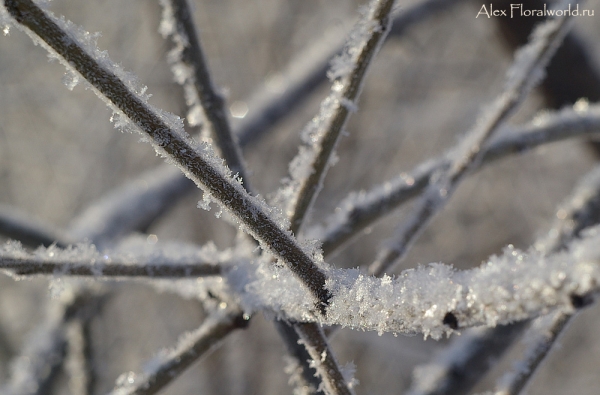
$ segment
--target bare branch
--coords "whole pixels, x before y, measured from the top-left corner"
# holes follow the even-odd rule
[[[141,374],[125,373],[117,381],[117,386],[109,393],[115,395],[147,395],[154,394],[163,388],[180,375],[186,368],[220,344],[220,342],[234,330],[246,327],[248,322],[240,311],[236,309],[228,309],[224,311],[218,311],[210,315],[197,330],[182,336],[174,349],[160,352],[155,359],[147,363],[147,371]]]

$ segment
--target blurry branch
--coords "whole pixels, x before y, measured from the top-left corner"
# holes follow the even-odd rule
[[[524,358],[514,364],[514,369],[501,378],[498,385],[494,391],[494,395],[516,395],[520,394],[534,374],[537,368],[555,344],[558,337],[567,326],[573,315],[561,312],[557,312],[548,316],[541,317],[534,321],[528,330],[522,343],[526,349]]]
[[[513,342],[527,327],[523,325],[510,324],[509,326],[502,326],[464,335],[445,350],[434,361],[415,370],[415,378],[409,391],[409,395],[448,395],[468,392],[487,372]],[[600,167],[596,167],[581,180],[567,201],[558,208],[554,225],[546,236],[540,239],[534,244],[536,249],[545,253],[554,253],[565,249],[572,240],[580,237],[582,230],[600,223]],[[540,339],[529,342],[531,348],[517,372],[507,377],[504,382],[508,389],[520,387],[533,375],[538,364],[543,360],[543,356],[549,351],[553,342],[570,320],[570,314],[559,312],[549,317],[541,317],[533,322],[534,333],[542,334]],[[574,299],[575,303],[583,305],[586,299]]]
[[[155,358],[147,363],[146,372],[138,375],[132,374],[124,374],[117,382],[117,386],[109,393],[115,395],[149,395],[157,392],[167,385],[193,363],[217,346],[227,336],[234,330],[246,327],[248,323],[240,310],[230,308],[225,311],[217,311],[208,316],[199,328],[194,331],[181,336],[177,345],[174,349],[161,351]]]
[[[55,243],[60,247],[64,248],[71,243],[65,235],[61,232],[50,227],[36,220],[32,219],[27,215],[18,211],[15,207],[0,205],[0,233],[8,238],[19,241],[23,244],[32,247],[37,247],[41,245],[47,247]]]
[[[448,167],[448,154],[423,163],[408,173],[401,173],[399,177],[388,181],[366,192],[352,194],[337,205],[342,209],[329,220],[330,225],[323,230],[316,226],[308,231],[310,236],[323,240],[323,250],[325,254],[330,254],[361,231],[424,190],[427,186],[432,175]],[[487,144],[483,147],[481,160],[473,164],[472,170],[477,170],[494,161],[513,154],[520,154],[544,144],[560,141],[571,138],[595,135],[600,132],[600,105],[595,104],[585,108],[584,102],[575,109],[564,109],[558,112],[548,113],[523,126],[504,128]]]
[[[565,38],[562,44],[547,67],[547,76],[541,84],[543,97],[548,108],[557,108],[574,103],[582,97],[592,101],[600,101],[600,71],[594,61],[589,48],[579,36],[576,31],[571,31]],[[522,15],[515,14],[513,19],[508,16],[500,16],[494,19],[505,42],[512,51],[527,42],[529,36],[534,26],[543,20],[543,16],[538,16],[533,13],[526,17]],[[526,0],[522,2],[524,10],[541,9],[546,3],[542,0]],[[510,9],[510,0],[493,0],[493,9]]]
[[[480,162],[483,156],[482,145],[515,111],[529,92],[541,79],[546,65],[567,32],[569,17],[558,17],[549,20],[536,29],[527,45],[518,51],[514,61],[508,72],[506,85],[502,93],[490,106],[485,109],[477,124],[462,140],[455,151],[449,154],[449,168],[433,176],[432,181],[416,204],[416,208],[409,214],[409,218],[398,226],[393,237],[382,250],[369,268],[369,273],[377,275],[383,274],[404,258],[413,242],[417,239],[432,219],[445,205],[467,173],[471,170],[473,163]]]
[[[7,395],[32,395],[45,393],[48,383],[57,372],[64,357],[65,347],[65,338],[64,323],[66,319],[67,306],[61,303],[50,307],[44,322],[28,335],[24,346],[17,357],[11,361],[10,377],[3,387],[0,387],[0,393]]]
[[[95,243],[99,247],[106,245],[135,230],[143,230],[177,201],[177,199],[195,186],[186,178],[182,176],[180,170],[172,166],[160,166],[141,175],[137,179],[115,189],[97,200],[75,218],[70,228],[70,233],[75,236],[82,235]]]
[[[68,322],[90,308],[94,308],[101,299],[97,298],[94,291],[88,292],[73,292],[65,291],[62,295],[59,303],[50,304],[44,322],[30,333],[25,341],[25,345],[18,355],[11,362],[11,374],[7,383],[0,389],[0,393],[7,395],[34,395],[47,393],[54,377],[58,372],[64,358],[66,350],[66,326]]]
[[[40,38],[48,45],[47,49],[55,52],[69,70],[73,69],[92,85],[100,96],[106,99],[109,105],[123,114],[138,128],[150,137],[155,150],[162,155],[167,156],[208,195],[239,220],[246,231],[262,243],[264,248],[281,258],[312,293],[319,303],[321,312],[325,311],[331,294],[325,289],[325,275],[289,233],[267,214],[267,207],[256,198],[249,195],[236,180],[227,175],[228,170],[222,166],[218,159],[213,157],[210,148],[204,145],[197,146],[183,130],[175,130],[175,125],[168,121],[169,114],[160,115],[145,103],[144,98],[134,93],[131,88],[107,67],[103,66],[81,47],[79,43],[66,32],[51,18],[30,0],[5,0],[5,6],[12,17],[21,25],[25,27]],[[103,59],[103,64],[107,65],[108,59]]]
[[[187,103],[191,111],[200,111],[200,106],[207,121],[207,125],[215,139],[218,147],[231,170],[242,178],[247,190],[250,190],[249,182],[243,161],[240,148],[231,130],[226,112],[225,101],[221,95],[216,92],[193,20],[193,16],[186,0],[160,0],[163,10],[163,14],[160,29],[161,34],[165,37],[170,36],[176,47],[169,54],[168,58],[177,82],[184,86]],[[198,120],[191,116],[187,120],[192,124],[199,124]]]
[[[305,393],[317,393],[321,394],[324,392],[316,390],[320,387],[321,381],[317,375],[316,371],[310,363],[312,358],[301,340],[300,336],[296,330],[296,327],[301,324],[296,322],[288,323],[283,320],[274,320],[274,325],[285,345],[288,353],[294,361],[294,369],[288,373],[291,373],[290,383],[296,388],[303,389]],[[318,336],[323,334],[316,334]]]
[[[136,277],[159,278],[182,278],[212,276],[217,276],[221,274],[221,270],[219,266],[207,263],[203,264],[173,264],[167,262],[163,264],[142,262],[138,263],[122,263],[114,262],[106,263],[102,262],[92,263],[88,260],[80,261],[52,261],[35,258],[13,258],[0,256],[0,269],[10,270],[14,275],[21,276],[39,275],[68,276],[89,276],[97,278],[108,277]]]
[[[528,321],[504,325],[500,325],[494,328],[474,328],[471,332],[467,332],[456,338],[429,363],[415,368],[411,387],[407,390],[406,395],[450,395],[467,394],[475,383],[479,381],[497,361],[497,358],[509,348],[527,325]]]

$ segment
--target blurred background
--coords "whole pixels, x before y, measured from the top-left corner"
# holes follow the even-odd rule
[[[338,150],[339,161],[330,171],[311,218],[314,225],[334,211],[348,192],[371,188],[445,152],[474,124],[482,104],[491,101],[500,90],[518,38],[518,26],[492,18],[476,17],[483,3],[470,0],[455,0],[452,5],[388,39],[369,71],[357,113],[353,114]],[[79,85],[70,93],[62,82],[64,67],[52,60],[23,33],[13,28],[0,42],[0,202],[58,229],[67,229],[71,221],[97,198],[163,162],[148,144],[139,144],[139,135],[119,132],[110,122],[111,111],[93,93]],[[591,143],[578,140],[547,145],[526,154],[504,159],[470,177],[462,184],[446,209],[434,220],[398,270],[432,262],[445,262],[461,268],[474,267],[509,243],[525,249],[548,229],[558,204],[566,198],[580,177],[597,163],[598,157]],[[234,126],[254,111],[249,97],[262,85],[275,79],[302,50],[328,35],[348,31],[358,16],[359,1],[341,0],[219,0],[194,0],[194,16],[214,79],[229,101]],[[179,335],[199,326],[205,314],[200,303],[136,283],[120,282],[92,323],[92,353],[97,377],[93,393],[102,394],[111,389],[120,373],[137,370],[162,347],[174,345]],[[152,105],[185,117],[186,109],[181,87],[175,84],[165,57],[172,44],[157,33],[162,11],[157,0],[51,1],[49,9],[92,32],[101,32],[99,47],[148,86]],[[233,333],[216,352],[193,366],[162,393],[169,394],[292,394],[284,367],[285,348],[269,319],[257,315],[248,329]],[[352,360],[357,365],[358,394],[398,394],[409,386],[413,368],[430,360],[446,341],[343,330],[334,339],[332,345],[342,365]],[[597,372],[600,352],[598,308],[593,307],[580,314],[531,385],[529,394],[596,394],[600,384]],[[267,198],[277,189],[300,142],[299,133],[318,109],[330,86],[325,80],[310,95],[243,152],[254,188]],[[8,381],[10,363],[53,304],[46,279],[16,281],[0,273],[0,383]],[[232,247],[236,229],[196,206],[202,195],[198,190],[184,197],[146,230],[160,241],[172,240],[200,244],[213,240],[219,248]],[[389,215],[327,261],[339,267],[367,266],[374,258],[377,250],[409,210],[410,205]],[[574,18],[573,32],[586,58],[568,62],[572,67],[556,78],[566,86],[576,86],[573,80],[586,66],[600,76],[600,15]],[[569,101],[544,87],[532,93],[512,120],[516,125],[529,120],[545,106],[562,106]],[[69,393],[64,377],[59,377],[48,393]],[[592,0],[582,7],[600,12],[599,1]],[[494,373],[475,392],[491,389]],[[583,86],[593,87],[593,76],[584,78]],[[598,101],[591,92],[572,93]],[[400,11],[413,3],[398,1]]]

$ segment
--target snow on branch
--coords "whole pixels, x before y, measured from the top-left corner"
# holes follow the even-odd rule
[[[412,395],[434,395],[466,392],[482,378],[512,343],[528,326],[510,324],[467,334],[455,339],[453,343],[428,364],[415,368],[414,379],[408,393]],[[581,180],[570,197],[557,209],[555,222],[547,235],[535,242],[534,247],[539,251],[545,253],[557,252],[563,249],[585,229],[600,223],[600,167],[596,167]],[[507,388],[521,387],[531,377],[537,366],[570,319],[571,315],[563,312],[557,312],[550,321],[547,317],[537,318],[530,330],[538,334],[529,337],[535,337],[540,340],[530,341],[525,359],[519,364],[522,368],[506,376],[505,384]],[[575,299],[576,304],[583,305],[586,299]],[[544,327],[549,335],[539,335],[542,331]]]
[[[213,313],[205,320],[199,328],[194,331],[182,335],[174,348],[162,350],[151,360],[145,364],[144,372],[139,374],[132,372],[122,374],[117,380],[115,388],[108,394],[113,395],[148,395],[156,393],[175,379],[188,367],[212,349],[218,346],[223,339],[233,331],[247,326],[248,322],[240,311],[234,308],[228,308]]]
[[[355,111],[358,99],[368,67],[384,40],[390,29],[390,16],[394,0],[373,0],[368,7],[363,10],[363,16],[353,31],[341,55],[333,59],[328,75],[333,81],[330,93],[321,103],[320,111],[305,128],[302,133],[303,142],[297,155],[290,164],[290,178],[284,180],[283,185],[278,191],[276,199],[290,218],[292,233],[298,232],[320,189],[341,133],[351,113]]]
[[[287,229],[287,222],[274,208],[270,207],[260,198],[249,195],[243,188],[239,179],[233,177],[230,172],[207,144],[198,144],[185,133],[181,120],[172,114],[148,106],[145,89],[138,90],[130,75],[123,72],[102,52],[97,49],[93,37],[67,22],[43,11],[30,0],[4,0],[5,7],[18,26],[22,27],[33,39],[61,61],[69,71],[85,79],[94,91],[116,112],[113,118],[118,126],[143,132],[150,138],[150,142],[158,153],[176,165],[205,192],[205,200],[218,202],[223,209],[231,213],[240,223],[241,227],[259,241],[264,249],[282,259],[310,290],[323,312],[328,304],[330,295],[324,286],[326,277],[314,258],[314,251],[301,247]]]
[[[546,65],[568,31],[568,17],[562,16],[547,21],[536,27],[527,44],[517,52],[515,59],[508,71],[505,88],[497,98],[485,109],[473,129],[466,134],[454,151],[449,154],[449,167],[433,176],[431,182],[406,220],[398,226],[391,239],[386,244],[369,268],[370,273],[380,275],[389,270],[403,259],[412,245],[437,213],[441,211],[460,183],[476,162],[481,162],[483,145],[502,124],[512,115],[532,88],[541,80]]]
[[[598,291],[600,287],[600,227],[595,227],[584,233],[583,238],[572,243],[568,250],[547,256],[535,249],[522,252],[509,245],[501,256],[492,256],[478,268],[459,272],[449,265],[435,263],[404,271],[399,276],[378,278],[362,274],[358,269],[330,269],[327,285],[333,296],[326,315],[320,316],[311,303],[306,301],[306,292],[289,274],[286,268],[261,268],[253,273],[243,272],[242,268],[229,272],[229,280],[242,296],[242,304],[248,311],[270,309],[286,318],[301,321],[313,321],[325,325],[340,325],[354,329],[411,334],[421,333],[437,339],[458,329],[484,325],[490,327],[539,316],[555,309],[570,311],[579,306],[578,301]],[[253,276],[253,281],[245,284],[239,280]]]

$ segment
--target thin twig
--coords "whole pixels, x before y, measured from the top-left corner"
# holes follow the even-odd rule
[[[248,115],[239,121],[238,133],[239,141],[242,146],[255,142],[278,121],[289,114],[291,110],[301,102],[322,83],[326,80],[326,73],[329,68],[329,63],[333,56],[340,53],[346,43],[346,32],[331,26],[317,40],[292,58],[285,69],[271,77],[254,92],[246,102],[248,106]],[[399,8],[394,13],[392,27],[388,36],[394,36],[398,37],[404,35],[409,28],[459,3],[462,0],[425,0],[419,3]]]
[[[496,364],[497,358],[509,348],[527,325],[529,321],[524,321],[516,323],[491,328],[475,328],[470,332],[465,333],[454,339],[450,345],[443,350],[430,362],[425,365],[419,366],[414,370],[411,386],[407,391],[405,395],[444,395],[467,394],[475,383],[488,372],[490,368]]]
[[[484,143],[515,111],[532,88],[538,83],[546,65],[568,30],[568,17],[564,16],[549,20],[536,28],[528,44],[519,51],[507,74],[507,81],[505,89],[486,111],[476,126],[465,137],[460,143],[457,150],[451,155],[448,169],[434,176],[431,184],[426,190],[407,220],[398,227],[388,245],[378,255],[376,259],[369,267],[369,274],[382,275],[405,257],[410,247],[424,230],[431,220],[445,205],[467,173],[472,170],[473,164],[479,162],[483,156],[482,149]]]
[[[330,225],[323,227],[314,227],[308,231],[310,237],[322,239],[323,243],[322,247],[325,255],[331,254],[364,229],[417,195],[426,188],[432,175],[448,167],[447,154],[424,162],[408,173],[402,173],[397,177],[371,189],[367,192],[353,193],[339,203],[341,211],[327,221]],[[542,145],[567,139],[587,136],[600,133],[600,105],[595,104],[583,109],[566,108],[560,111],[546,114],[532,122],[522,126],[505,128],[482,149],[482,159],[473,165],[473,172],[496,160],[515,154],[521,154]]]
[[[182,336],[174,349],[161,351],[154,360],[146,364],[146,372],[138,375],[124,374],[110,394],[119,395],[148,395],[156,393],[167,385],[193,363],[213,349],[227,336],[234,330],[246,327],[248,322],[240,311],[236,309],[229,309],[225,311],[218,311],[210,315],[197,330]]]
[[[326,277],[313,260],[298,244],[292,236],[267,214],[268,207],[258,199],[247,194],[240,184],[226,175],[227,171],[212,154],[208,146],[195,144],[183,130],[175,131],[168,114],[160,115],[146,104],[143,98],[133,93],[127,85],[109,69],[102,66],[51,18],[30,0],[5,0],[5,5],[10,14],[19,24],[28,28],[50,46],[48,50],[55,51],[66,67],[74,69],[91,84],[99,95],[106,98],[110,106],[122,113],[137,127],[149,136],[155,149],[161,154],[170,158],[208,195],[214,199],[239,220],[245,230],[262,243],[263,247],[283,260],[312,293],[317,300],[321,311],[325,311],[330,295],[325,286]]]
[[[193,20],[193,15],[186,0],[160,0],[163,7],[163,17],[160,30],[163,36],[170,36],[175,45],[169,56],[177,81],[186,88],[188,106],[197,106],[199,101],[202,107],[209,128],[216,141],[216,145],[221,152],[231,170],[242,178],[247,190],[250,190],[249,183],[240,148],[231,129],[227,116],[224,98],[215,89]]]
[[[163,264],[143,262],[136,264],[113,262],[107,263],[99,262],[92,264],[87,260],[78,262],[56,262],[39,259],[24,259],[0,257],[0,269],[9,270],[17,276],[46,275],[58,276],[62,275],[69,276],[89,276],[97,278],[110,277],[135,277],[158,278],[182,278],[212,276],[217,276],[222,274],[220,266],[206,263],[202,264],[177,264],[167,263]]]

